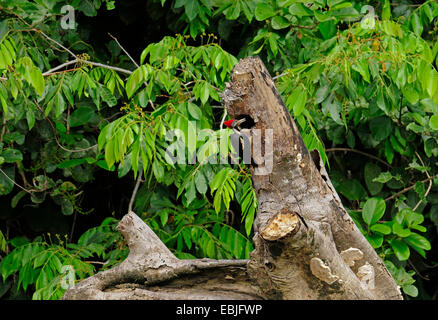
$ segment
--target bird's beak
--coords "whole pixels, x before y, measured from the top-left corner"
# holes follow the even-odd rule
[[[233,124],[234,127],[238,126],[247,120],[245,118],[241,118],[243,119],[235,120]]]

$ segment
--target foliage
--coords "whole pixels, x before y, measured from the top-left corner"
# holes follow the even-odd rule
[[[34,286],[33,299],[60,299],[67,288],[72,286],[76,282],[94,274],[96,270],[93,261],[85,260],[95,257],[105,260],[104,269],[122,261],[127,255],[127,249],[120,250],[120,246],[123,246],[123,240],[120,234],[115,230],[116,220],[112,218],[108,218],[99,226],[88,230],[80,237],[77,243],[69,242],[67,238],[63,239],[56,235],[56,239],[52,241],[50,233],[48,242],[39,236],[31,242],[22,237],[17,237],[10,240],[10,245],[15,248],[1,261],[0,271],[5,285],[7,279],[13,274],[18,274],[16,285],[26,291],[29,286]]]
[[[148,0],[142,9],[152,13],[148,27],[162,27],[159,41],[139,42],[141,30],[128,28],[134,47],[143,46],[131,59],[115,38],[104,43],[96,41],[98,19],[110,12],[120,12],[116,1],[9,0],[0,2],[0,98],[2,121],[0,133],[0,200],[4,213],[0,214],[0,272],[3,278],[0,295],[15,297],[13,291],[32,292],[33,299],[59,299],[65,289],[65,266],[73,266],[76,281],[119,263],[127,255],[127,249],[115,227],[118,219],[128,207],[124,204],[103,213],[98,201],[89,201],[90,188],[108,183],[102,177],[115,177],[109,187],[114,189],[125,180],[133,190],[134,178],[142,183],[135,198],[134,210],[179,258],[248,258],[251,249],[252,224],[257,208],[257,200],[248,168],[244,164],[229,161],[233,150],[228,140],[233,131],[219,127],[224,114],[219,97],[238,57],[259,54],[272,74],[309,150],[317,149],[329,170],[330,178],[357,225],[382,258],[399,285],[408,296],[430,297],[433,293],[415,285],[414,257],[434,263],[438,224],[438,88],[437,1],[357,1],[335,0],[300,1],[292,0]],[[61,29],[62,7],[67,4],[73,7],[79,20],[73,30]],[[72,237],[76,219],[97,216],[103,222],[100,226],[84,225],[82,237]],[[28,218],[26,211],[32,209],[31,232],[21,231]],[[57,225],[58,219],[72,219],[65,229]],[[128,21],[140,7],[136,6],[123,19]],[[166,25],[155,17],[166,19]]]

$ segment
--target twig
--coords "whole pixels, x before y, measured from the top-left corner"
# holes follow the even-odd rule
[[[135,186],[133,191],[131,197],[128,207],[128,213],[132,211],[133,206],[136,195],[140,184],[142,179],[143,170],[139,170],[139,174],[138,174]]]
[[[74,230],[76,222],[77,214],[77,212],[74,213],[73,221],[70,233],[69,241],[72,241]]]
[[[93,145],[89,147],[81,149],[76,149],[74,150],[68,149],[61,145],[57,137],[57,131],[51,120],[45,115],[44,111],[35,99],[33,99],[37,107],[42,113],[51,126],[54,133],[54,137],[57,145],[63,150],[67,152],[72,152],[70,153],[78,152],[82,152],[90,150],[98,146],[98,144]]]
[[[290,72],[287,72],[283,73],[279,75],[273,77],[273,80],[275,80],[284,76],[288,75],[289,73]]]
[[[396,197],[413,189],[414,189],[415,185],[416,184],[409,186],[387,198],[384,200],[385,202],[391,200]],[[429,178],[421,181],[419,182],[424,183],[430,181],[434,178],[432,176],[429,180]]]
[[[84,261],[87,263],[94,264],[98,264],[103,265],[107,264],[108,261],[104,262],[96,261],[86,261],[88,260]]]
[[[118,67],[111,66],[100,63],[80,59],[79,61],[80,61],[86,64],[92,65],[97,67],[101,67],[103,68],[112,70],[121,72],[129,75],[132,74],[132,71]]]
[[[412,268],[413,268],[417,275],[418,275],[423,279],[427,281],[431,280],[426,276],[424,276],[420,273],[412,262],[411,259],[408,259],[408,262]]]
[[[220,129],[223,129],[224,122],[227,115],[227,110],[226,108],[220,124]]]
[[[115,37],[109,33],[108,34],[109,36],[114,39],[114,40],[117,44],[130,59],[137,68],[140,66],[136,63],[136,62],[131,56],[124,48],[119,42],[116,37]]]
[[[74,57],[77,62],[81,62],[96,66],[105,68],[117,71],[128,74],[132,74],[132,71],[117,67],[115,67],[107,65],[100,63],[84,60],[80,58],[74,53],[69,49],[63,45],[59,42],[53,39],[46,34],[41,30],[35,28],[31,25],[28,23],[18,15],[14,13],[13,14],[18,17],[18,19],[28,26],[29,26],[31,30],[37,33],[39,33],[48,40],[54,43],[59,47],[63,49],[67,52],[73,57]]]
[[[390,168],[392,168],[392,166],[379,158],[370,154],[363,152],[359,150],[347,148],[330,148],[325,150],[326,152],[330,152],[343,151],[357,153],[366,156],[379,162],[389,167]]]
[[[47,76],[52,74],[54,72],[66,66],[77,63],[78,61],[79,60],[75,59],[62,64],[47,71],[42,74],[43,76]]]
[[[314,27],[318,26],[318,24],[316,24],[312,26],[293,25],[288,25],[292,28],[310,29],[309,30],[316,28]]]
[[[3,137],[6,131],[6,116],[4,113],[2,123],[2,128],[0,136],[0,142],[4,141],[3,140]]]
[[[425,194],[424,193],[424,198],[426,198],[430,191],[432,186],[432,180],[430,175],[427,170],[425,172],[429,180],[429,186]],[[423,161],[418,153],[419,152],[415,152],[416,155],[419,159],[423,167],[425,167],[425,165]],[[422,200],[421,198],[413,209],[413,211],[417,211],[416,210],[422,202]]]
[[[23,187],[17,183],[12,179],[1,169],[0,168],[0,172],[9,180],[15,185],[24,191],[30,194],[35,190],[28,190]]]

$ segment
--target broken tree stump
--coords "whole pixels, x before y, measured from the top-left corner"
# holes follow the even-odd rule
[[[257,167],[253,167],[253,185],[257,193],[259,206],[254,223],[254,249],[249,260],[214,260],[208,259],[180,260],[175,257],[141,219],[131,212],[122,219],[118,228],[127,241],[130,251],[128,258],[113,269],[98,273],[65,292],[64,299],[402,299],[400,291],[381,259],[355,225],[343,206],[316,151],[309,152],[304,144],[297,127],[281,99],[272,79],[261,60],[257,58],[249,57],[239,62],[233,69],[231,80],[222,96],[227,111],[234,118],[239,119],[245,117],[255,124],[244,132],[253,137],[252,154]]]

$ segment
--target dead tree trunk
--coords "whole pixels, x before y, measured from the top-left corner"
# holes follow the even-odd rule
[[[130,250],[128,258],[118,266],[86,279],[65,293],[64,299],[402,299],[400,291],[382,261],[360,232],[344,208],[316,151],[308,152],[296,126],[280,97],[271,77],[259,58],[248,58],[240,61],[233,70],[231,80],[222,96],[229,114],[234,118],[251,119],[255,125],[245,131],[252,136],[254,160],[258,166],[253,169],[253,185],[258,195],[259,209],[254,223],[255,233],[254,239],[255,249],[251,254],[250,260],[180,260],[175,257],[141,219],[131,212],[122,219],[118,228],[126,239]]]

